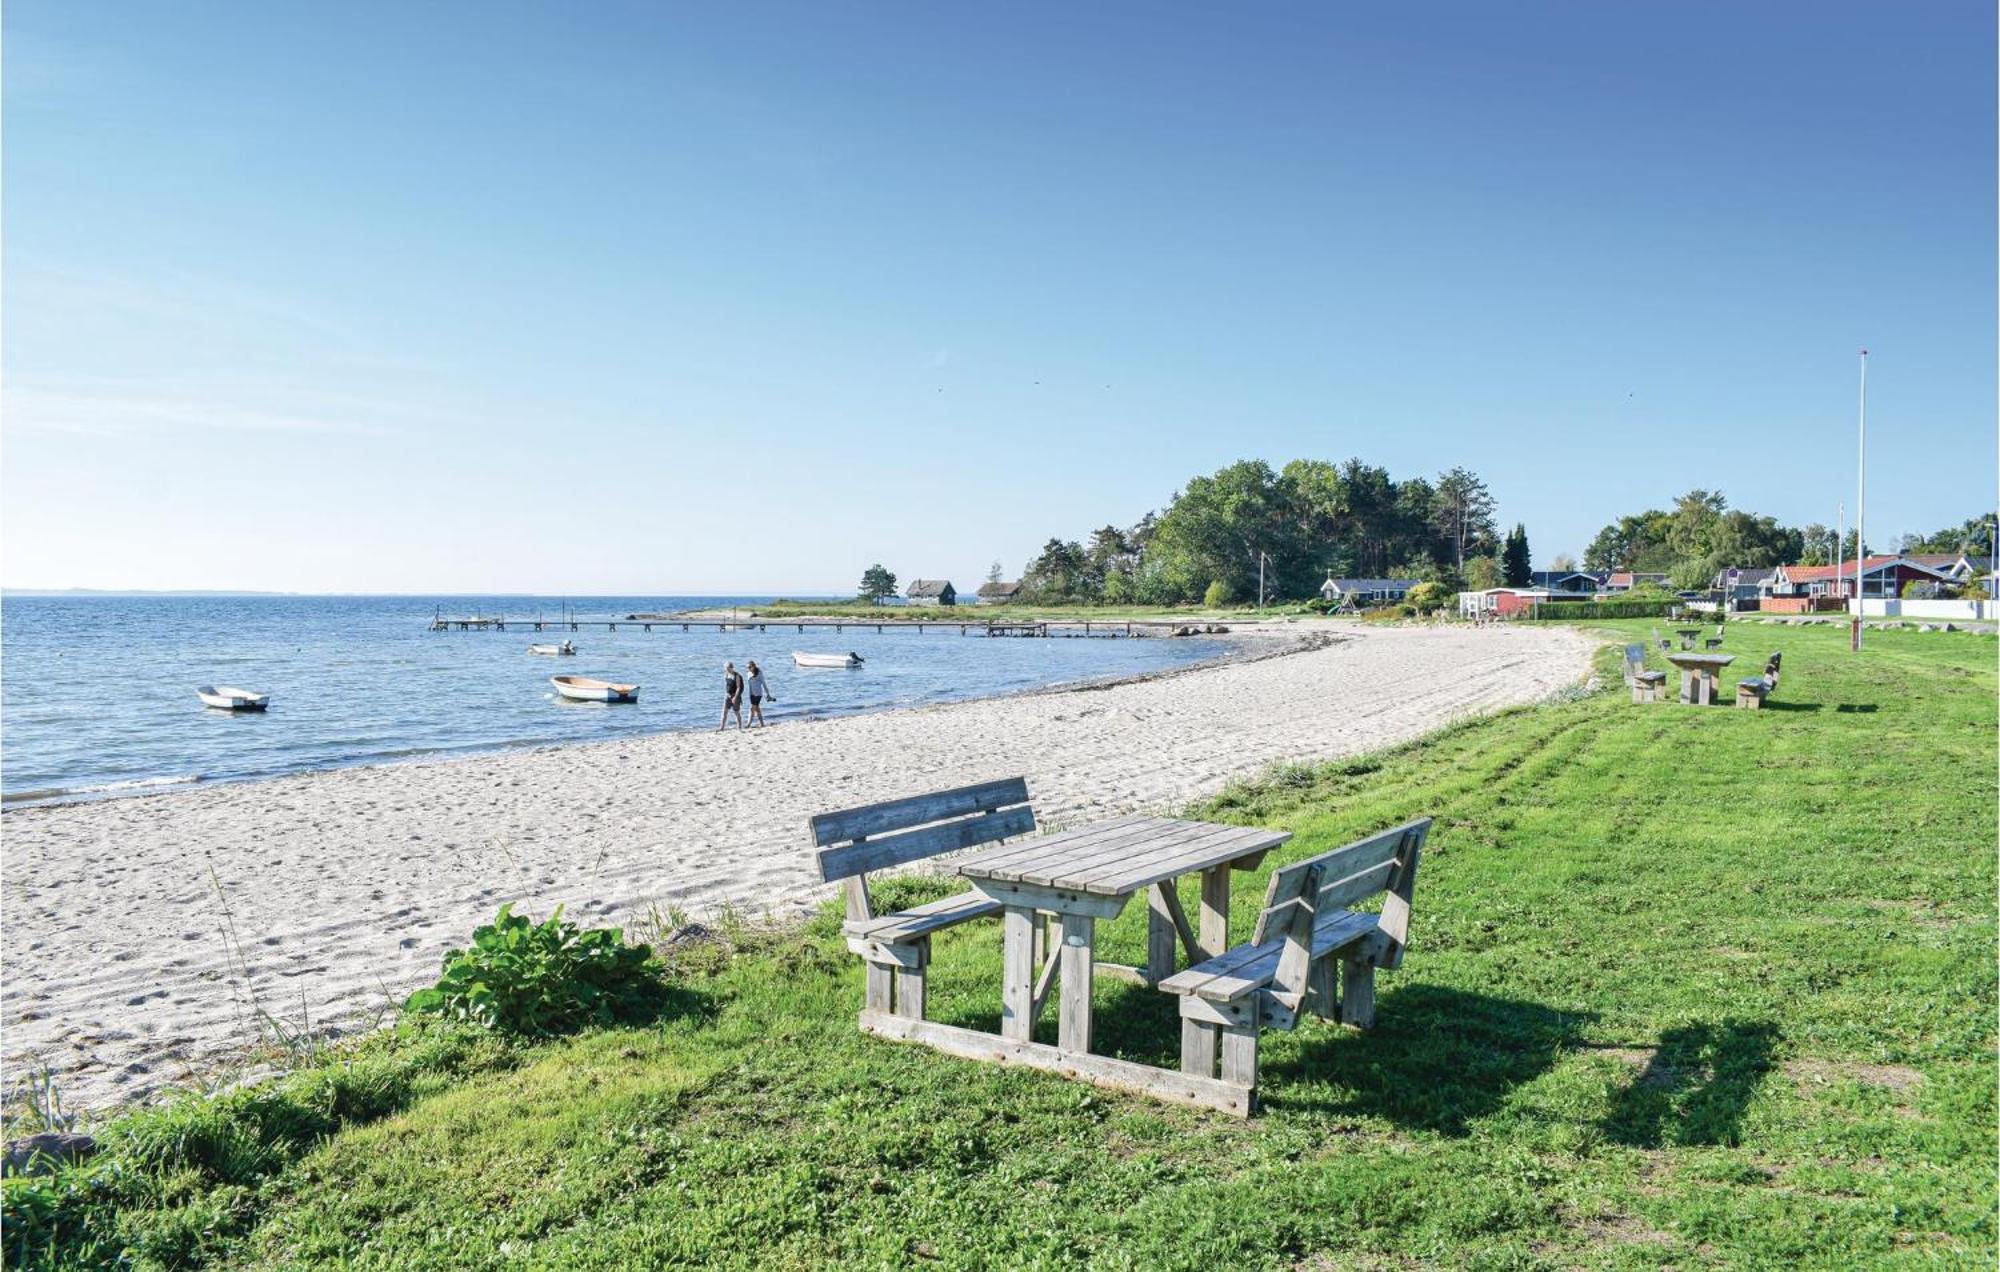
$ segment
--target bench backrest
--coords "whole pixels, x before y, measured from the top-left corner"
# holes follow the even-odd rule
[[[1629,644],[1624,647],[1624,673],[1626,681],[1631,684],[1637,673],[1645,669],[1645,654],[1643,646],[1636,644]]]
[[[808,821],[817,865],[823,881],[846,881],[849,919],[872,918],[865,882],[866,871],[884,869],[1034,831],[1035,823],[1025,779],[1017,777],[815,815]]]
[[[1256,946],[1282,936],[1287,942],[1272,984],[1275,992],[1302,993],[1310,961],[1313,928],[1318,917],[1385,893],[1377,931],[1382,946],[1375,961],[1386,967],[1398,967],[1407,938],[1414,885],[1421,849],[1433,820],[1426,817],[1386,830],[1336,850],[1287,865],[1273,872],[1251,941]]]
[[[1782,655],[1781,651],[1772,654],[1765,667],[1763,677],[1773,691],[1777,688],[1780,672],[1780,666]]]

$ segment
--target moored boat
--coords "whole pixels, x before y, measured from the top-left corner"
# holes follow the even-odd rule
[[[851,652],[840,654],[809,653],[794,651],[792,655],[795,665],[801,667],[834,668],[852,668],[860,666],[864,660],[860,655]]]
[[[201,686],[195,691],[203,704],[212,708],[236,711],[260,711],[267,708],[271,695],[228,686]]]
[[[533,655],[556,656],[573,656],[576,652],[573,642],[565,641],[558,644],[545,643],[531,644],[528,648],[528,652]]]
[[[636,702],[640,686],[633,684],[620,684],[588,677],[565,675],[551,677],[551,682],[562,697],[578,701],[615,702]]]

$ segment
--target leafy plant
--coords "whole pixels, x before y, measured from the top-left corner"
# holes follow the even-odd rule
[[[476,929],[471,947],[446,951],[440,981],[408,998],[404,1010],[471,1021],[500,1032],[530,1035],[562,1034],[591,1024],[604,1025],[635,1016],[659,997],[660,984],[649,970],[651,947],[626,944],[621,928],[582,929],[562,920],[562,906],[541,924],[512,913],[512,904],[502,905],[494,922]]]

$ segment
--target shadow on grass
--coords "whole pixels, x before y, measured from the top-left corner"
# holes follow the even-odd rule
[[[1835,712],[1845,714],[1869,714],[1877,712],[1878,708],[1877,704],[1870,703],[1862,704],[1844,703],[1836,706]]]
[[[690,1019],[698,1023],[707,1023],[718,1014],[718,1006],[713,994],[679,985],[663,983],[650,988],[644,996],[629,1004],[618,1016],[617,1025],[643,1027]]]
[[[1405,1127],[1463,1137],[1473,1122],[1499,1108],[1514,1088],[1546,1073],[1577,1040],[1595,1014],[1559,1011],[1537,1003],[1426,985],[1389,991],[1378,1000],[1377,1027],[1365,1032],[1311,1018],[1290,1035],[1265,1030],[1259,1096],[1271,1112],[1337,1117],[1378,1116]],[[1176,997],[1134,985],[1101,982],[1094,997],[1093,1052],[1170,1070],[1179,1068],[1180,1024]],[[991,1032],[998,1031],[998,1013],[973,1011],[947,1016],[944,1023]],[[1038,1042],[1055,1043],[1057,1008],[1054,994],[1033,1035]]]
[[[1538,1003],[1428,985],[1414,985],[1384,994],[1378,1002],[1376,1027],[1365,1032],[1314,1021],[1300,1025],[1296,1051],[1276,1051],[1260,1076],[1260,1093],[1270,1111],[1295,1111],[1340,1117],[1376,1116],[1406,1127],[1455,1136],[1467,1135],[1472,1122],[1500,1108],[1514,1088],[1537,1078],[1554,1066],[1595,1014],[1560,1011]]]
[[[1704,1145],[1733,1147],[1740,1142],[1742,1116],[1771,1064],[1771,1052],[1779,1033],[1772,1022],[1729,1020],[1714,1024],[1699,1024],[1667,1031],[1641,1072],[1617,1097],[1602,1126],[1614,1142],[1645,1148]]]
[[[1767,698],[1761,709],[1788,712],[1817,712],[1823,709],[1822,704],[1781,701]]]

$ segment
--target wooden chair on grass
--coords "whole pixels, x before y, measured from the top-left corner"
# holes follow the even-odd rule
[[[1739,681],[1736,702],[1737,707],[1744,709],[1760,709],[1765,699],[1776,691],[1779,682],[1781,653],[1774,652],[1767,663],[1761,677]]]
[[[931,934],[947,928],[1001,912],[1001,905],[975,890],[891,914],[874,913],[865,874],[1035,831],[1025,778],[1017,777],[817,815],[808,822],[822,880],[844,884],[846,913],[843,929],[849,947],[867,966],[865,1007],[916,1019],[924,1019]]]
[[[1656,670],[1648,670],[1645,665],[1645,652],[1643,646],[1629,643],[1624,649],[1623,662],[1624,678],[1632,694],[1632,701],[1636,704],[1660,701],[1667,678],[1667,672]]]
[[[1374,969],[1399,967],[1407,941],[1419,856],[1433,819],[1423,818],[1274,871],[1250,941],[1159,982],[1159,989],[1180,996],[1183,1073],[1198,1077],[1219,1079],[1249,1090],[1248,1107],[1255,1108],[1259,1032],[1264,1026],[1290,1031],[1307,1012],[1366,1029],[1374,1024]],[[1381,913],[1356,912],[1344,908],[1382,894]]]

